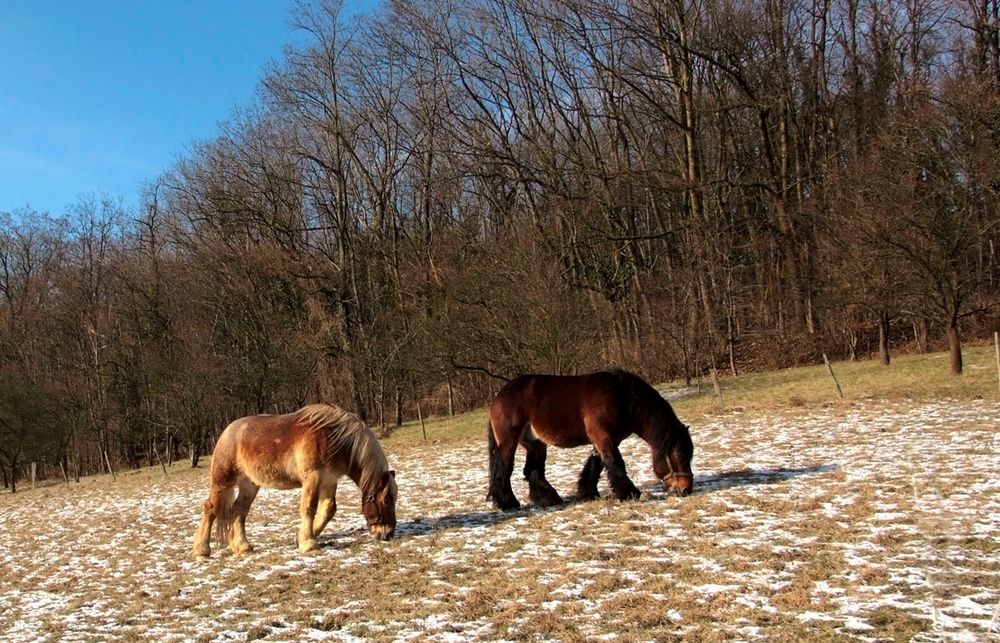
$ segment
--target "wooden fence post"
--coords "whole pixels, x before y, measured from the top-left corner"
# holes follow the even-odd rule
[[[35,489],[36,485],[37,463],[33,461],[30,466],[31,476],[31,489]]]
[[[166,466],[158,451],[154,443],[152,448],[157,460],[160,464],[162,469],[165,476],[168,476],[168,474]]]
[[[114,482],[116,479],[116,475],[113,470],[109,459],[107,451],[103,451],[104,459],[109,472],[112,476]]]
[[[823,353],[822,356],[827,368],[829,374],[832,379],[837,391],[838,395],[841,399],[844,397],[843,392],[839,383],[833,371],[832,366],[825,353]]]
[[[717,374],[716,368],[714,366],[710,368],[715,393],[720,404],[720,405],[724,405],[724,400],[721,388]]]
[[[421,426],[423,439],[425,442],[427,438],[426,435],[426,431],[424,421],[422,415],[421,409],[419,403],[417,405],[418,420],[419,419]]]
[[[1000,332],[994,332],[995,343],[996,359],[998,378],[998,387],[1000,387]]]

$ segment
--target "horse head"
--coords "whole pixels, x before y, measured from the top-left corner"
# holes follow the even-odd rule
[[[365,517],[372,534],[377,540],[389,540],[394,536],[396,527],[396,519],[395,506],[397,495],[397,485],[395,481],[395,472],[390,470],[383,473],[374,488],[363,496],[362,505],[362,512]]]
[[[666,491],[672,493],[683,496],[689,495],[693,488],[693,475],[690,464],[693,456],[693,445],[687,425],[679,424],[680,428],[675,437],[663,452],[654,457],[654,471],[661,480]]]

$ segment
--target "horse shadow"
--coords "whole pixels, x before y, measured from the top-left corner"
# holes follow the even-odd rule
[[[453,529],[472,529],[496,526],[519,518],[544,515],[562,511],[579,502],[575,497],[566,499],[562,504],[546,507],[529,504],[513,511],[485,510],[462,512],[436,517],[422,517],[397,523],[396,538],[428,535],[435,532]]]
[[[521,518],[540,516],[561,512],[581,503],[601,502],[601,500],[583,499],[575,495],[566,495],[562,503],[550,506],[542,506],[529,503],[522,505],[519,509],[508,511],[489,509],[454,513],[441,516],[426,516],[397,522],[395,539],[429,535],[436,532],[454,529],[473,529],[491,527]]]
[[[784,467],[772,469],[742,469],[695,477],[694,486],[694,494],[714,492],[733,488],[760,485],[767,485],[779,483],[802,476],[817,475],[839,470],[839,465],[835,463],[829,463],[802,467]],[[653,481],[640,488],[644,491],[664,493],[659,482]]]
[[[502,511],[488,509],[456,513],[431,517],[419,517],[397,523],[396,538],[410,538],[453,529],[476,529],[496,526],[519,518],[545,515],[565,510],[581,502],[601,502],[581,499],[575,496],[567,496],[562,504],[546,507],[528,504],[514,511]],[[742,469],[707,475],[696,476],[693,495],[716,492],[741,487],[776,484],[802,476],[825,474],[839,470],[839,465],[831,463],[804,467],[787,467],[771,469]],[[636,502],[659,502],[670,496],[659,481],[651,481],[640,486],[640,490],[649,494]],[[320,546],[334,546],[337,540],[360,533],[365,530],[354,530],[338,534]]]
[[[581,501],[575,497],[567,497],[562,504],[546,507],[529,504],[523,505],[520,509],[509,511],[487,509],[449,514],[441,516],[423,516],[397,522],[395,540],[428,535],[436,532],[454,529],[472,529],[490,527],[520,518],[544,515],[564,510]],[[319,548],[341,548],[343,540],[363,537],[367,532],[367,528],[355,528],[325,534],[318,543]]]

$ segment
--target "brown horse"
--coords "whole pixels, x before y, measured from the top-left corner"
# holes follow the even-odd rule
[[[335,406],[317,404],[283,415],[259,415],[238,419],[225,428],[215,447],[210,468],[210,490],[194,540],[194,554],[202,558],[210,555],[209,542],[213,521],[218,520],[217,533],[220,545],[227,543],[234,554],[241,554],[252,550],[245,533],[246,517],[260,487],[284,489],[302,488],[300,504],[300,525],[296,539],[300,552],[316,549],[316,540],[336,511],[336,492],[338,481],[346,474],[362,491],[362,510],[373,536],[385,541],[394,535],[396,525],[395,506],[397,491],[394,471],[389,470],[384,452],[373,434],[358,417]]]
[[[581,500],[598,498],[597,483],[602,470],[606,468],[610,486],[616,497],[623,500],[639,498],[640,493],[626,474],[625,465],[618,446],[627,436],[635,434],[650,445],[654,471],[667,490],[684,495],[692,492],[693,480],[690,465],[693,447],[688,427],[680,422],[669,403],[651,386],[637,375],[621,370],[604,370],[580,376],[525,375],[512,380],[502,388],[490,404],[488,429],[490,477],[488,499],[503,511],[520,507],[510,483],[516,449],[519,443],[527,450],[523,473],[529,485],[529,496],[536,505],[549,506],[561,503],[562,499],[543,476],[547,446],[572,447],[592,444],[594,448],[578,479],[578,493]]]

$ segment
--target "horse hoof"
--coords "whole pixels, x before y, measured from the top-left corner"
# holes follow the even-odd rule
[[[305,540],[299,542],[298,550],[303,554],[314,551],[318,548],[315,540]]]
[[[633,488],[625,490],[621,492],[616,492],[615,494],[617,498],[621,501],[627,501],[638,500],[641,496],[641,492],[637,488],[633,487]]]
[[[531,499],[538,507],[548,507],[557,506],[563,504],[563,499],[557,495],[543,495],[545,496],[535,497]]]
[[[506,497],[500,497],[490,494],[487,499],[495,508],[504,511],[516,510],[520,508],[520,502],[512,495]]]

